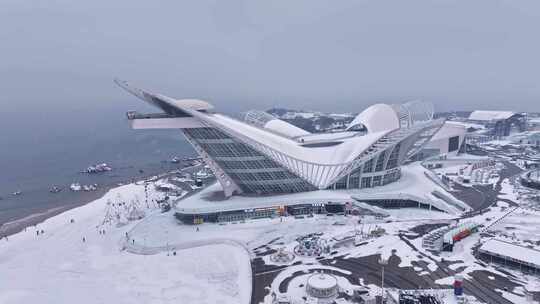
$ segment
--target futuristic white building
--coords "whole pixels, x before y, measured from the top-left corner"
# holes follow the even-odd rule
[[[467,131],[467,128],[462,124],[458,122],[446,121],[442,127],[438,131],[418,154],[416,159],[424,159],[430,157],[442,155],[449,156],[454,156],[458,154],[461,149],[464,142]]]
[[[157,128],[180,129],[199,154],[210,167],[220,183],[227,198],[234,194],[251,195],[269,195],[302,192],[323,189],[355,189],[382,186],[398,180],[401,175],[400,165],[422,149],[445,122],[441,119],[433,119],[433,108],[429,103],[415,102],[398,105],[375,104],[363,111],[353,120],[345,131],[333,133],[320,133],[312,134],[263,112],[251,111],[246,114],[243,121],[215,112],[213,106],[204,101],[189,99],[179,100],[135,88],[126,82],[116,80],[117,84],[134,95],[160,108],[164,112],[157,114],[140,114],[128,111],[128,117],[134,129]]]

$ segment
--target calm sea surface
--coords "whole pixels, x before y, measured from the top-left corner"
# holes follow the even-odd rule
[[[131,130],[124,115],[125,109],[112,109],[104,111],[71,110],[64,112],[41,113],[37,112],[0,113],[0,198],[0,224],[15,220],[54,208],[78,203],[82,199],[88,198],[88,194],[73,192],[67,189],[71,183],[76,182],[83,184],[97,184],[103,187],[125,182],[137,177],[172,170],[178,166],[168,161],[175,156],[193,156],[194,152],[178,130]],[[105,162],[113,167],[113,171],[102,174],[83,174],[79,172],[90,165]],[[65,189],[59,193],[50,193],[49,190],[54,184]],[[12,195],[16,191],[21,191],[22,195]]]

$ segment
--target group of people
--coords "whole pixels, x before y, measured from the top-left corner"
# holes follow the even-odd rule
[[[44,230],[43,229],[39,230],[41,229],[36,229],[36,236],[42,235],[44,234]],[[6,236],[0,236],[0,240],[5,239],[5,241],[8,241],[8,235],[4,235]],[[26,226],[24,229],[25,233],[26,231]],[[34,227],[38,228],[35,226],[34,226]]]

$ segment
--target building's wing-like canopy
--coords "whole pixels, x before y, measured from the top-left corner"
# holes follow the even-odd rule
[[[368,132],[357,132],[351,131],[335,134],[311,136],[307,133],[303,136],[293,137],[253,124],[248,123],[220,114],[206,111],[212,107],[204,101],[195,103],[178,100],[159,94],[155,94],[135,88],[124,82],[116,82],[122,87],[138,97],[159,107],[169,114],[177,114],[186,115],[200,121],[202,125],[217,129],[240,141],[244,144],[266,155],[318,188],[325,188],[344,174],[353,170],[366,158],[371,157],[396,144],[404,137],[421,130],[410,130],[400,129],[400,116],[391,105],[379,104],[370,107],[356,117],[351,125],[362,124]]]
[[[347,129],[349,130],[355,128],[359,125],[363,125],[367,130],[368,133],[373,133],[388,130],[393,130],[399,128],[400,126],[399,118],[396,112],[390,105],[384,104],[376,104],[369,107],[365,110],[356,116],[352,122],[349,125]]]
[[[284,136],[291,138],[302,136],[310,134],[310,132],[295,126],[272,115],[266,112],[256,110],[252,110],[247,112],[243,115],[244,121],[254,125],[271,131]]]

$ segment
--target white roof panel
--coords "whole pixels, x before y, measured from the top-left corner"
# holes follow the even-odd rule
[[[399,118],[396,112],[390,105],[384,104],[376,104],[369,107],[365,110],[356,116],[353,121],[349,124],[348,129],[358,124],[363,124],[367,128],[368,132],[378,132],[382,130],[392,130],[396,129],[400,127],[400,123]]]
[[[514,115],[515,113],[516,112],[508,111],[490,111],[478,110],[472,112],[469,117],[470,120],[486,121],[507,119]]]
[[[499,240],[495,239],[491,239],[480,246],[480,250],[511,258],[526,263],[534,264],[536,267],[540,267],[540,251],[522,246]]]
[[[303,147],[301,142],[276,134],[221,114],[207,114],[206,118],[217,124],[225,128],[229,128],[241,134],[278,151],[284,151],[291,157],[319,164],[340,164],[352,161],[355,157],[368,148],[379,139],[392,130],[388,130],[372,133],[361,136],[356,136],[345,139],[343,143],[336,146],[312,148],[310,147]]]
[[[444,124],[439,130],[431,139],[430,141],[435,141],[440,139],[449,138],[455,136],[464,136],[467,131],[466,127],[462,125],[458,124],[454,124],[449,122],[445,122]]]
[[[265,128],[288,137],[295,137],[302,136],[310,134],[310,133],[305,130],[302,129],[282,120],[278,119],[274,119],[269,121],[264,125],[264,129]]]

